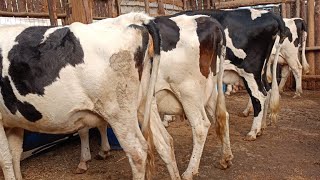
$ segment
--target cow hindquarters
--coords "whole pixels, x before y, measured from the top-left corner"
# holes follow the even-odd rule
[[[142,134],[139,127],[137,117],[133,117],[127,116],[127,112],[123,111],[118,113],[119,119],[108,119],[108,121],[114,131],[119,142],[124,151],[125,151],[132,169],[133,179],[145,179],[145,171],[147,155],[147,150],[148,148],[147,143]]]
[[[15,177],[13,165],[12,160],[12,156],[10,151],[9,146],[8,140],[3,127],[2,122],[0,125],[0,165],[3,171],[4,177],[7,180],[13,180],[17,179]]]
[[[12,155],[12,158],[15,176],[17,180],[22,180],[22,175],[21,171],[20,164],[21,155],[23,151],[22,147],[23,143],[24,130],[20,128],[11,128],[6,131],[7,139],[8,137],[9,148]]]

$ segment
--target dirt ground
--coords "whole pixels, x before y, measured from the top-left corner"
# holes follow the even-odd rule
[[[250,130],[253,116],[246,117],[246,118],[238,116],[245,106],[248,97],[246,93],[242,92],[227,97],[227,105],[230,115],[230,123],[231,145],[234,156],[233,164],[228,170],[221,170],[214,167],[220,156],[220,143],[217,138],[213,126],[210,128],[201,161],[199,173],[194,179],[305,179],[320,179],[320,92],[310,91],[305,91],[302,98],[296,99],[292,99],[293,91],[281,96],[281,111],[277,127],[269,127],[264,131],[263,135],[253,142],[248,142],[243,140],[247,132]],[[89,170],[84,174],[77,175],[73,174],[79,160],[80,150],[80,141],[76,140],[55,148],[54,150],[25,160],[21,163],[23,175],[25,179],[35,180],[44,179],[52,180],[91,179],[131,179],[131,170],[127,159],[123,151],[112,151],[110,156],[107,160],[101,161],[93,159],[90,163]],[[172,122],[168,129],[174,140],[175,152],[179,170],[181,175],[187,167],[192,149],[192,141],[191,130],[186,121]],[[155,179],[170,179],[166,167],[159,157],[157,157]],[[93,136],[91,138],[92,156],[98,153],[98,138]]]

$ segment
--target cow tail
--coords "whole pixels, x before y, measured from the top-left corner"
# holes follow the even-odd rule
[[[218,94],[216,108],[216,130],[217,134],[223,144],[223,138],[225,133],[228,128],[228,114],[226,108],[225,98],[223,90],[223,78],[224,68],[224,64],[226,53],[226,43],[225,36],[223,32],[223,30],[221,30],[221,37],[224,37],[222,38],[219,44],[220,54],[219,70],[217,76],[217,84]]]
[[[272,70],[272,86],[270,98],[270,115],[271,121],[275,124],[277,120],[280,108],[280,97],[278,85],[277,80],[277,76],[276,78],[277,72],[276,74],[278,60],[279,58],[281,47],[284,40],[287,36],[287,33],[285,29],[285,24],[283,20],[283,19],[278,16],[277,15],[276,19],[278,23],[279,31],[280,31],[279,34],[280,38],[278,44],[275,44],[276,50],[275,58],[273,63]]]
[[[309,65],[306,59],[305,51],[306,45],[307,31],[307,27],[303,19],[301,19],[302,24],[301,35],[302,39],[301,40],[301,44],[302,48],[301,52],[303,71],[304,69],[305,73],[309,73],[310,69]]]
[[[152,179],[152,175],[154,170],[154,150],[153,135],[151,131],[150,122],[151,115],[150,115],[152,103],[154,96],[156,79],[157,79],[158,72],[160,60],[160,37],[159,32],[154,21],[149,21],[148,23],[144,24],[152,38],[152,41],[149,41],[148,52],[150,59],[151,63],[152,63],[150,80],[149,81],[149,85],[147,93],[143,122],[142,127],[142,132],[147,141],[148,145],[147,157],[146,168],[146,179]]]

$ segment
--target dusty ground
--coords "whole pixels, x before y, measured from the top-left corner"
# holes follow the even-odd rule
[[[219,159],[219,155],[220,145],[215,134],[213,126],[210,129],[201,161],[199,175],[194,179],[320,179],[320,92],[305,91],[302,98],[298,99],[292,99],[293,93],[282,95],[281,104],[282,107],[278,124],[278,127],[268,127],[264,134],[255,141],[251,142],[244,141],[243,138],[250,129],[252,121],[252,115],[246,118],[237,116],[243,109],[247,101],[247,97],[246,93],[238,93],[227,98],[227,104],[230,115],[231,113],[230,126],[231,140],[234,157],[233,166],[226,170],[220,170],[215,168],[213,164]],[[76,175],[72,173],[76,167],[79,160],[80,148],[79,139],[55,148],[56,150],[22,161],[22,170],[24,178],[33,180],[46,179],[54,180],[61,179],[131,179],[131,170],[127,159],[122,151],[112,151],[112,156],[106,161],[91,160],[90,167],[86,174]],[[177,161],[181,175],[187,167],[192,148],[192,141],[190,128],[185,121],[183,122],[174,122],[170,124],[169,132],[173,136]],[[168,173],[166,168],[162,161],[158,157],[156,163],[156,170],[155,179],[169,179]],[[98,150],[98,137],[91,137],[92,154],[95,155]]]

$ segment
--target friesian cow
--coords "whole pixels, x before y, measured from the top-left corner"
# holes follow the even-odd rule
[[[254,117],[252,126],[250,131],[245,138],[247,140],[255,140],[257,136],[261,134],[261,123],[266,100],[270,99],[271,118],[276,120],[279,109],[279,93],[277,83],[272,83],[272,89],[271,93],[268,93],[270,87],[267,82],[266,73],[266,64],[272,50],[277,34],[281,35],[279,43],[275,45],[277,49],[275,62],[272,69],[276,68],[279,51],[283,42],[287,35],[284,22],[282,18],[270,12],[264,10],[246,9],[238,9],[236,10],[218,10],[190,11],[182,12],[172,16],[178,16],[182,14],[191,15],[208,15],[216,19],[223,26],[227,42],[226,62],[230,61],[236,71],[241,77],[250,96],[253,104],[254,112]],[[276,75],[274,74],[272,79],[276,79]]]
[[[296,85],[296,91],[294,97],[299,97],[302,93],[302,69],[307,73],[309,72],[309,65],[306,60],[305,52],[307,32],[307,27],[303,19],[299,18],[294,18],[288,19],[284,18],[285,25],[288,32],[288,37],[283,43],[278,64],[283,65],[281,69],[281,80],[279,86],[280,92],[283,92],[284,86],[286,82],[289,75],[290,71],[292,71],[295,79]],[[273,48],[272,54],[269,60],[267,70],[267,76],[270,83],[271,80],[271,69],[270,67],[274,60],[275,48]],[[299,54],[299,48],[301,48],[301,54],[302,66],[299,59],[300,52]],[[276,42],[279,38],[278,35]]]
[[[127,155],[131,166],[134,179],[145,179],[146,169],[151,166],[146,165],[147,153],[151,156],[152,154],[143,135],[149,140],[151,126],[156,125],[147,121],[143,121],[142,134],[139,128],[137,110],[140,106],[147,111],[143,120],[150,119],[147,110],[150,112],[151,103],[147,104],[152,99],[153,87],[155,83],[160,55],[160,44],[158,32],[151,17],[141,13],[132,13],[123,17],[129,22],[127,26],[110,24],[107,20],[87,25],[80,23],[74,23],[69,26],[61,27],[27,26],[4,26],[0,28],[0,45],[1,53],[0,60],[1,78],[0,85],[1,89],[0,154],[0,164],[4,173],[5,179],[22,179],[20,168],[20,158],[22,150],[23,128],[32,131],[46,133],[71,133],[85,127],[95,127],[107,122],[112,126],[120,143]],[[153,67],[150,80],[151,62],[149,58],[153,58]],[[3,128],[7,129],[6,134]]]
[[[229,166],[233,157],[230,146],[228,119],[229,115],[226,111],[223,92],[222,89],[223,61],[225,54],[225,39],[222,27],[218,22],[210,17],[202,15],[188,16],[182,15],[181,16],[169,17],[165,16],[161,17],[156,17],[154,21],[159,29],[161,40],[161,58],[159,66],[159,74],[156,83],[155,91],[156,101],[153,105],[157,108],[160,114],[185,115],[189,121],[192,128],[193,138],[193,150],[187,170],[183,174],[183,179],[192,179],[193,175],[198,173],[199,166],[202,153],[208,130],[211,124],[209,120],[216,120],[218,134],[222,143],[222,157],[220,164],[225,168]],[[173,149],[173,140],[162,124],[158,112],[151,114],[156,116],[162,129],[151,129],[154,134],[162,134],[163,139],[153,137],[155,147],[160,155],[164,160],[168,168],[172,179],[179,179],[179,174],[175,160],[174,154],[166,154],[163,149]],[[221,55],[218,75],[214,77],[216,74],[216,63],[217,54]],[[82,147],[89,147],[89,141],[80,141],[87,144]],[[83,149],[88,152],[82,154],[90,154],[90,150]],[[215,85],[218,84],[218,93]],[[106,136],[104,132],[101,136]],[[83,139],[88,139],[88,137],[83,137]]]
[[[309,65],[306,60],[305,53],[306,40],[307,32],[307,28],[305,23],[303,19],[299,18],[294,18],[288,19],[284,18],[284,20],[288,34],[288,38],[284,40],[280,53],[279,61],[278,63],[283,65],[281,71],[281,80],[279,86],[280,92],[283,92],[283,89],[290,72],[292,70],[296,81],[296,91],[294,97],[299,97],[302,92],[302,69],[307,73],[309,72]],[[267,76],[269,81],[271,81],[271,64],[273,63],[276,49],[277,48],[273,47],[272,53],[268,62],[267,69]],[[251,101],[249,100],[245,109],[242,113],[243,116],[248,116],[253,109]],[[264,117],[262,124],[263,128],[267,127],[266,126],[266,117]],[[299,60],[299,48],[301,48],[301,52],[302,66]],[[279,41],[280,36],[277,36],[276,42]],[[224,73],[224,76],[227,77],[229,73]]]

